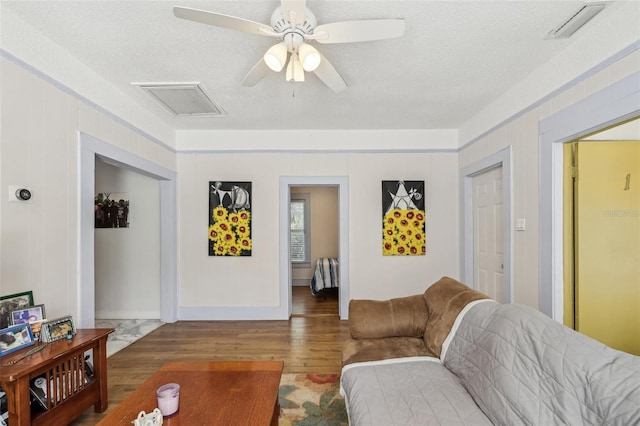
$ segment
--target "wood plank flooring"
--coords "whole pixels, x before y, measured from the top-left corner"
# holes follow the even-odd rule
[[[338,302],[337,291],[313,296],[308,287],[293,287],[292,319],[288,321],[181,321],[171,324],[166,324],[119,352],[108,358],[109,411],[124,399],[165,363],[176,361],[219,360],[284,360],[284,373],[339,373],[341,369],[341,358],[342,342],[348,335],[348,321],[341,321],[338,316]],[[95,425],[105,414],[96,414],[91,407],[72,424],[76,426]]]

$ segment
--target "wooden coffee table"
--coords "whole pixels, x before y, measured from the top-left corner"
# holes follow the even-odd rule
[[[163,426],[180,425],[196,425],[200,424],[229,426],[234,425],[268,425],[277,426],[280,409],[278,401],[278,391],[284,363],[280,361],[231,361],[229,362],[178,362],[166,364],[101,420],[99,425],[130,425],[140,411],[150,412],[157,407],[156,389],[167,383],[178,383],[180,387],[179,411],[175,415],[164,419]]]

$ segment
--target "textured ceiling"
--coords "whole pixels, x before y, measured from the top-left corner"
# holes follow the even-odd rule
[[[334,93],[309,72],[304,83],[286,83],[283,73],[272,73],[252,88],[242,87],[241,82],[246,74],[273,43],[274,39],[201,24],[175,18],[171,8],[176,5],[218,12],[268,24],[272,12],[279,5],[278,1],[95,1],[3,1],[2,6],[64,49],[176,129],[433,129],[456,128],[535,69],[560,53],[581,31],[568,40],[544,40],[545,35],[578,8],[583,2],[575,1],[337,1],[309,0],[306,6],[314,12],[319,24],[350,20],[380,18],[403,18],[406,22],[405,35],[401,38],[363,43],[315,45],[341,74],[349,87],[341,93]],[[200,81],[205,90],[229,115],[218,118],[175,118],[130,82]]]

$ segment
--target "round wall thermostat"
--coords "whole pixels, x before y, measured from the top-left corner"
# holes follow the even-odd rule
[[[20,200],[26,201],[30,199],[31,197],[31,193],[28,189],[22,188],[21,188],[16,191],[16,197]]]

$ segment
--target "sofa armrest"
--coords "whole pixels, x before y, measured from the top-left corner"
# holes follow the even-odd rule
[[[391,337],[419,337],[423,336],[427,319],[427,304],[422,294],[382,301],[372,300],[351,300],[349,304],[349,327],[351,335],[354,339],[365,339]]]
[[[424,296],[428,311],[430,313],[425,327],[424,340],[427,350],[435,354],[439,357],[441,353],[443,342],[449,334],[456,319],[464,307],[472,301],[489,298],[488,296],[473,289],[460,282],[449,277],[442,277],[440,280],[433,284],[425,291]]]

